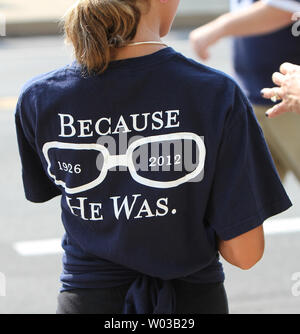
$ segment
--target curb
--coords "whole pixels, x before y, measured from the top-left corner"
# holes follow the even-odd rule
[[[62,30],[59,26],[59,20],[45,20],[43,21],[27,21],[21,22],[23,21],[13,22],[7,22],[6,27],[6,37],[24,37],[37,36],[52,35],[56,35],[61,34]]]
[[[6,37],[19,37],[51,35],[57,35],[62,33],[62,29],[59,25],[59,19],[40,20],[24,21],[11,21],[6,23]],[[185,14],[179,15],[174,19],[173,29],[186,29],[191,28],[205,24],[214,19],[224,13],[210,13],[206,14]]]

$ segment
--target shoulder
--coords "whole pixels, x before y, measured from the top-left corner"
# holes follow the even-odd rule
[[[219,70],[210,67],[177,53],[177,56],[172,59],[176,63],[174,67],[177,78],[176,79],[184,90],[189,92],[190,96],[200,99],[199,103],[207,105],[211,105],[213,109],[216,109],[216,113],[219,115],[222,109],[225,113],[228,112],[232,116],[238,115],[243,116],[244,113],[251,112],[251,105],[248,99],[236,81],[229,75]],[[210,103],[204,103],[208,101]]]
[[[177,62],[176,73],[181,77],[177,79],[183,83],[182,85],[189,93],[190,99],[196,99],[196,103],[201,106],[205,106],[206,111],[210,111],[210,114],[213,118],[213,122],[221,122],[224,128],[233,129],[237,126],[248,123],[251,120],[256,119],[253,109],[249,100],[236,81],[229,75],[221,71],[217,70],[186,57],[178,53],[177,57],[173,60]]]
[[[52,71],[41,74],[30,79],[22,86],[20,92],[19,97],[18,104],[23,103],[32,103],[39,98],[41,98],[45,95],[47,95],[52,92],[58,91],[62,89],[72,82],[72,80],[79,78],[78,74],[71,65],[68,65]]]
[[[237,88],[239,88],[235,80],[229,75],[223,72],[205,65],[185,56],[180,53],[177,53],[176,57],[173,58],[173,61],[176,62],[176,71],[177,75],[182,77],[182,79],[185,79],[184,83],[188,85],[190,84],[196,87],[202,86],[206,90],[211,90],[215,92],[223,92],[228,94],[230,92],[234,93]]]

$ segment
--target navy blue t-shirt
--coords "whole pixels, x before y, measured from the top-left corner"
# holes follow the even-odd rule
[[[253,104],[265,105],[269,105],[271,102],[261,97],[260,91],[264,88],[273,87],[272,74],[279,70],[280,65],[286,62],[300,65],[300,47],[299,36],[294,35],[292,30],[295,23],[292,20],[292,11],[291,14],[291,25],[276,31],[272,33],[255,36],[234,38],[233,43],[234,68],[238,82],[241,84],[247,96]],[[237,3],[239,3],[242,7],[243,3],[252,3],[248,0],[231,0]],[[299,3],[299,0],[294,0],[296,7]]]
[[[33,79],[25,85],[19,99],[15,116],[18,139],[23,169],[23,181],[27,199],[34,202],[44,202],[61,194],[62,219],[66,232],[61,243],[65,252],[63,258],[62,289],[111,287],[131,283],[123,312],[170,313],[174,308],[174,292],[170,283],[174,278],[196,283],[224,282],[224,275],[217,248],[217,238],[229,240],[262,224],[264,220],[289,208],[291,204],[277,174],[262,133],[249,103],[235,82],[226,75],[187,58],[169,47],[150,55],[112,62],[102,75],[83,76],[81,67],[76,63]]]

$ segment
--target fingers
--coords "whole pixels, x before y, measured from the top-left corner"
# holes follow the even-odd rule
[[[204,25],[192,31],[189,36],[189,39],[193,49],[199,58],[203,60],[207,60],[210,56],[210,48],[216,41],[216,31],[215,33],[216,28],[212,26]]]
[[[293,64],[289,63],[285,62],[287,63],[283,63],[280,67],[280,72],[285,75],[290,72],[294,71],[297,66]]]
[[[295,65],[290,63],[283,63],[280,67],[280,72],[282,73],[276,72],[274,73],[272,77],[273,82],[277,85],[280,86],[284,83],[285,75],[292,73],[298,70],[300,70],[300,66]]]
[[[202,51],[198,53],[198,55],[202,60],[207,61],[210,57],[210,52],[209,54],[208,50],[202,50]]]
[[[273,118],[278,116],[289,111],[285,103],[283,102],[281,103],[276,105],[272,108],[270,109],[266,112],[266,116],[269,118]]]
[[[262,97],[266,99],[270,99],[275,96],[282,98],[283,94],[282,88],[276,87],[272,88],[266,88],[261,91],[261,93]]]
[[[275,84],[279,86],[282,86],[283,82],[284,82],[285,76],[282,74],[278,72],[275,72],[272,77],[272,79]]]
[[[204,61],[209,59],[210,55],[210,54],[207,46],[201,45],[201,43],[197,41],[192,41],[192,46],[194,50],[194,51],[199,58]]]

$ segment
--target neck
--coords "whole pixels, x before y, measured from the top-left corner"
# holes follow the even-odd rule
[[[132,43],[144,42],[151,41],[161,42],[160,33],[160,24],[158,19],[153,17],[154,16],[149,17],[146,15],[141,18],[135,37],[131,42]],[[112,56],[112,60],[118,60],[137,57],[148,55],[158,51],[166,47],[165,45],[151,44],[147,44],[149,45],[143,44],[145,45],[131,46],[126,46],[122,48],[116,50]]]

